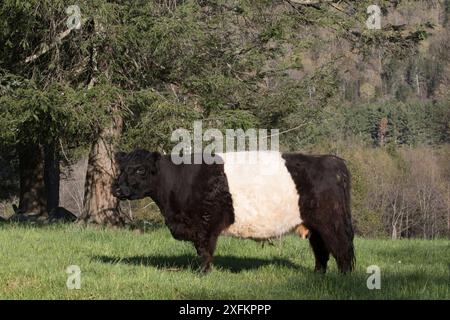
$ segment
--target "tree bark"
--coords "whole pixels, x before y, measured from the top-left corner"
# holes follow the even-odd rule
[[[20,185],[19,206],[16,213],[32,216],[43,215],[47,215],[46,204],[46,190],[44,178],[44,151],[42,145],[38,143],[30,143],[18,145]]]
[[[44,147],[45,156],[44,165],[44,178],[46,189],[46,197],[47,211],[49,214],[58,208],[59,204],[59,197],[60,177],[59,156],[55,140]]]
[[[92,144],[89,156],[85,186],[84,211],[80,219],[85,222],[99,224],[115,226],[121,226],[130,221],[125,213],[120,211],[119,204],[119,200],[113,196],[111,190],[112,184],[116,175],[116,166],[114,158],[115,149],[114,142],[121,135],[123,124],[122,118],[117,114],[117,110],[112,107],[113,119],[110,126],[102,130],[97,140]]]

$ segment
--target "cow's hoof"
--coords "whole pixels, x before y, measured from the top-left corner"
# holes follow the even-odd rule
[[[318,274],[325,274],[326,272],[326,268],[322,267],[315,267],[314,272]]]
[[[211,266],[209,265],[207,266],[201,266],[198,270],[199,274],[202,276],[207,275],[211,270]]]

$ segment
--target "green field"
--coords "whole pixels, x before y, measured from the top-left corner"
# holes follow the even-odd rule
[[[313,256],[307,241],[291,235],[275,242],[273,246],[250,241],[222,237],[218,243],[213,271],[205,277],[196,272],[198,266],[194,248],[189,244],[172,239],[166,228],[153,228],[141,234],[128,230],[115,230],[69,225],[36,226],[0,224],[0,299],[450,299],[449,282],[450,240],[429,241],[415,240],[356,240],[357,268],[353,274],[345,276],[337,274],[335,260],[331,260],[329,272],[325,276],[312,273]],[[81,269],[81,290],[69,290],[66,286],[67,277],[66,268],[70,265],[78,265]],[[381,270],[381,290],[368,290],[366,284],[367,275],[366,268],[370,265],[378,265]]]

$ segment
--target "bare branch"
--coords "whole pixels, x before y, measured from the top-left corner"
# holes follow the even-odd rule
[[[25,59],[25,63],[33,62],[34,61],[61,43],[61,41],[65,38],[71,33],[72,29],[67,29],[59,34],[53,42],[49,45],[45,44],[41,45],[41,50],[37,53],[30,56]]]

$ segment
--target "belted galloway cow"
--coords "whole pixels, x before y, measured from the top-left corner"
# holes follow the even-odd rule
[[[264,240],[279,237],[293,231],[307,234],[315,257],[315,271],[325,273],[330,254],[335,258],[339,271],[346,273],[353,269],[355,261],[353,241],[354,234],[351,220],[350,199],[351,177],[343,159],[330,155],[313,156],[296,153],[282,153],[271,151],[226,153],[214,155],[218,158],[214,163],[208,164],[203,161],[199,164],[176,164],[172,161],[171,156],[143,150],[136,150],[130,153],[119,153],[115,156],[120,170],[113,187],[113,194],[121,200],[134,200],[149,197],[157,204],[173,237],[179,240],[192,241],[201,259],[201,272],[209,271],[218,237],[222,235],[226,235],[257,240]],[[235,158],[248,158],[252,156],[256,157],[257,161],[239,161]]]

